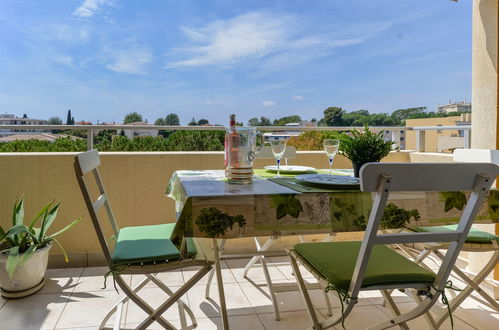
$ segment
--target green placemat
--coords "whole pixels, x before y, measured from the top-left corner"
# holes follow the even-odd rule
[[[306,185],[302,183],[298,180],[294,178],[286,177],[282,177],[280,178],[270,178],[269,180],[276,183],[296,191],[305,193],[308,192],[328,192],[343,191],[345,190],[335,189],[330,189],[320,188],[313,186]]]
[[[316,169],[318,170],[294,174],[284,173],[280,173],[281,177],[289,177],[293,178],[297,175],[306,174],[328,174],[330,170],[326,169]],[[265,178],[272,178],[276,177],[277,173],[272,171],[267,171],[269,170],[258,168],[260,169],[254,169],[253,171],[255,175]],[[336,175],[340,175],[349,176],[353,175],[353,170],[345,169],[333,169],[332,174]]]

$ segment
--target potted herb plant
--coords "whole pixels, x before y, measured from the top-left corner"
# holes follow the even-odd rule
[[[355,177],[359,177],[359,170],[365,163],[374,162],[379,162],[384,157],[388,155],[393,148],[393,145],[397,142],[391,141],[385,141],[383,135],[383,131],[378,133],[372,132],[366,125],[364,132],[356,130],[351,131],[351,134],[344,133],[339,137],[340,143],[338,153],[346,157],[351,160]]]
[[[20,298],[34,293],[40,289],[43,285],[48,262],[48,254],[54,241],[60,247],[64,255],[66,262],[68,261],[67,253],[55,237],[74,226],[79,220],[79,218],[73,221],[67,226],[57,232],[52,234],[48,234],[48,230],[56,218],[60,203],[50,202],[33,218],[29,224],[24,224],[24,199],[15,202],[12,219],[12,227],[5,231],[0,225],[0,291],[2,296],[9,298]],[[41,226],[35,227],[39,221]]]

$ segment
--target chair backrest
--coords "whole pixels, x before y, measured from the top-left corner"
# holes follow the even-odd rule
[[[98,215],[98,211],[104,206],[106,210],[107,216],[115,236],[116,238],[119,230],[117,225],[102,181],[98,169],[100,165],[100,158],[97,150],[86,151],[75,156],[74,166],[77,179],[86,205],[105,257],[108,264],[111,268],[112,264],[111,253],[101,226],[101,221]],[[99,195],[95,201],[92,200],[87,183],[85,179],[85,175],[92,172],[98,191]]]
[[[423,242],[450,242],[447,254],[437,275],[433,287],[437,290],[443,290],[446,281],[468,234],[474,217],[481,206],[485,195],[499,172],[499,168],[496,164],[486,163],[367,163],[360,169],[360,180],[361,190],[369,192],[375,192],[375,197],[364,237],[357,260],[349,292],[352,297],[357,297],[360,290],[370,255],[375,244],[397,244]],[[460,190],[471,190],[472,192],[455,231],[424,233],[418,233],[378,234],[378,230],[390,192],[407,191],[457,191]]]
[[[261,150],[261,151],[256,154],[256,159],[274,159],[274,158],[271,147],[267,146],[264,146]],[[284,159],[291,159],[296,158],[296,148],[293,146],[287,146],[284,153],[282,157]]]

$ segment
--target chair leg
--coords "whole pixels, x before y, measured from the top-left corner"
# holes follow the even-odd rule
[[[257,238],[255,236],[255,244],[258,252],[259,251],[267,251],[273,243],[274,243],[276,239],[275,237],[270,237],[261,247]],[[243,276],[244,278],[248,278],[248,272],[259,259],[259,257],[257,256],[253,256],[245,267],[244,269]]]
[[[125,296],[116,303],[111,308],[106,314],[101,322],[100,326],[99,324],[99,329],[103,329],[105,326],[107,322],[113,314],[117,312],[119,313],[120,310],[123,306],[130,298],[127,296]],[[133,287],[133,292],[136,293],[146,285],[150,280],[150,279],[146,277],[134,288]],[[115,321],[114,330],[116,327],[116,319],[118,319],[117,315]]]
[[[290,257],[291,263],[293,270],[294,275],[297,280],[299,288],[302,294],[302,296],[306,305],[313,323],[314,329],[318,330],[322,329],[321,325],[319,321],[313,305],[307,290],[306,285],[300,272],[298,264],[295,257],[291,253]]]
[[[401,315],[400,311],[396,305],[388,290],[381,290],[381,292],[384,298],[384,303],[387,303],[388,307],[392,310],[392,312],[395,316],[399,316]],[[405,322],[404,322],[400,324],[400,326],[402,329],[406,329],[408,330],[409,328]]]
[[[368,328],[370,330],[377,330],[386,329],[394,326],[399,325],[408,321],[424,314],[431,308],[436,301],[440,295],[434,295],[433,298],[424,301],[415,308],[407,313],[394,317],[389,320]]]
[[[113,275],[115,280],[118,285],[129,298],[131,300],[140,308],[150,316],[154,315],[155,310],[149,305],[132,290],[123,280],[120,275]],[[162,325],[165,329],[172,330],[176,330],[174,326],[169,322],[160,316],[155,319],[155,320]],[[141,325],[139,325],[138,329],[147,329],[147,324],[145,327],[141,327]]]
[[[179,311],[180,313],[184,313],[184,320],[185,318],[185,313],[186,311],[191,320],[193,328],[197,326],[197,321],[193,312],[189,306],[181,299],[179,299],[177,303],[178,303],[179,307]],[[151,281],[152,281],[160,288],[164,290],[171,297],[174,293],[172,290],[155,276],[151,274],[150,274],[146,277],[150,277]]]
[[[163,319],[160,315],[166,311],[170,307],[175,303],[191,288],[203,277],[210,271],[212,265],[206,265],[193,276],[181,287],[166,301],[159,307],[155,310],[148,312],[149,316],[139,325],[138,329],[146,329],[155,321],[159,322],[162,325],[167,329],[176,329],[169,324],[170,323],[164,324],[160,322]],[[134,299],[131,297],[132,301]]]
[[[449,302],[449,306],[452,313],[473,291],[475,291],[479,294],[489,303],[491,307],[497,311],[499,311],[499,305],[496,300],[491,297],[483,290],[479,286],[479,285],[495,267],[499,259],[499,251],[495,251],[493,256],[480,272],[472,279],[470,278],[456,266],[453,267],[453,271],[462,279],[469,284],[456,296],[456,297]],[[437,321],[437,325],[439,326],[449,317],[448,313],[443,313]],[[434,251],[434,254],[438,256],[441,260],[444,256],[440,251]]]

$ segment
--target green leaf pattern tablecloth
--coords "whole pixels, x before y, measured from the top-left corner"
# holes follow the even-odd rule
[[[372,203],[371,194],[358,191],[348,191],[316,189],[312,187],[301,188],[295,184],[279,184],[268,179],[276,174],[256,169],[253,183],[248,185],[236,185],[228,183],[222,170],[191,171],[175,171],[167,188],[167,195],[176,200],[177,224],[173,236],[179,240],[184,236],[191,237],[210,237],[209,233],[201,231],[196,223],[211,221],[206,215],[216,209],[217,218],[223,228],[216,228],[217,224],[210,223],[210,227],[216,232],[225,232],[217,238],[226,238],[307,234],[352,231],[361,231],[365,229]],[[389,201],[407,210],[418,209],[422,220],[415,225],[448,224],[458,220],[464,206],[462,202],[463,196],[468,197],[466,193],[413,192],[415,193],[392,193]],[[497,190],[493,190],[475,220],[483,222],[499,222],[499,194]],[[348,170],[332,171],[337,175],[347,175],[352,172]]]

